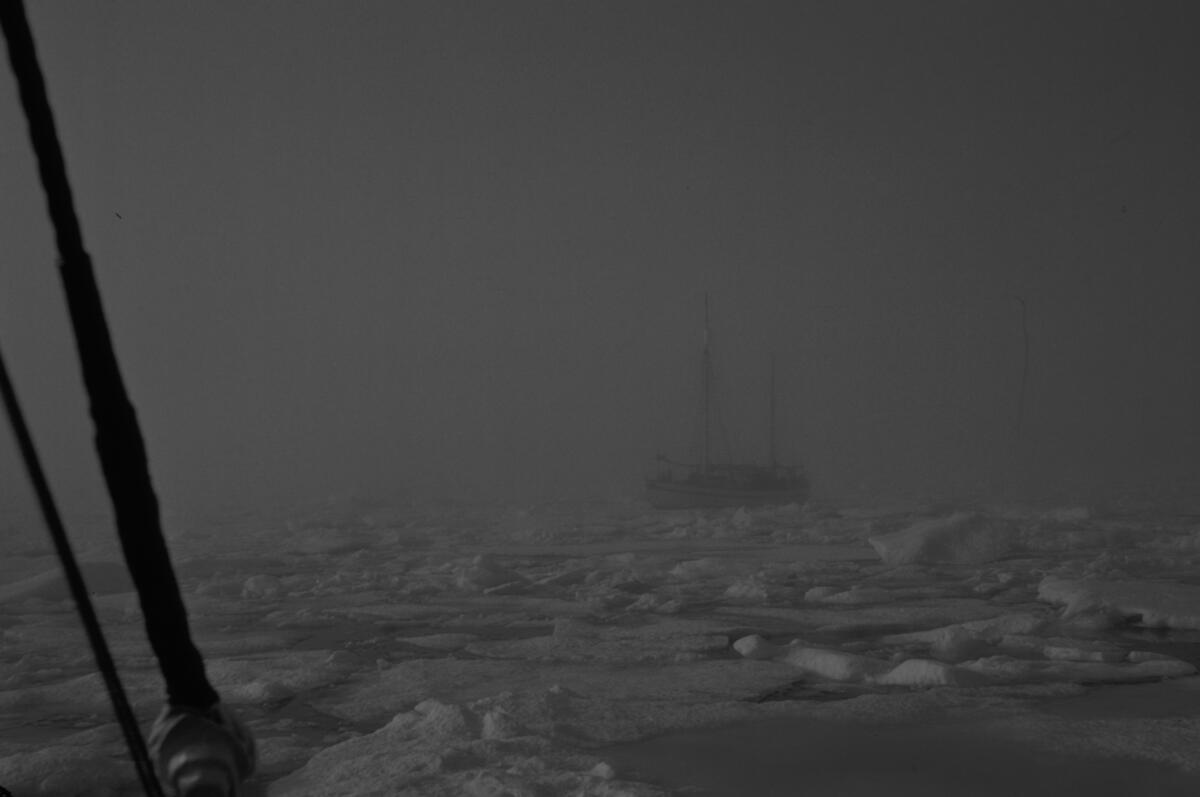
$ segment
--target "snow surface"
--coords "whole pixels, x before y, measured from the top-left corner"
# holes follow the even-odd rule
[[[173,518],[170,542],[195,635],[214,685],[256,734],[262,760],[251,793],[277,795],[651,795],[668,793],[652,773],[624,763],[660,734],[790,718],[861,730],[862,755],[873,755],[870,729],[948,721],[1067,755],[1085,768],[1090,756],[1121,756],[1200,775],[1200,691],[1194,663],[1200,660],[1200,526],[1193,517],[1106,517],[1075,506],[1040,512],[1015,508],[952,514],[914,509],[756,509],[656,512],[634,502],[577,502],[520,508],[489,506],[332,506],[212,519]],[[24,531],[0,568],[0,781],[14,795],[134,795],[137,781],[54,560]],[[134,709],[148,724],[162,703],[162,685],[143,635],[138,604],[111,545],[92,540],[83,567]]]

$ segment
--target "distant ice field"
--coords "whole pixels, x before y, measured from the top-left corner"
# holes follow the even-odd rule
[[[538,505],[334,506],[216,518],[172,518],[169,541],[194,631],[215,687],[255,732],[262,757],[252,792],[272,795],[655,794],[840,794],[1003,793],[1176,794],[1200,784],[1200,525],[1194,517],[1156,513],[1107,517],[1083,508],[820,507],[660,512],[632,500]],[[136,795],[138,784],[54,560],[31,528],[6,539],[0,574],[0,783],[15,795]],[[135,710],[147,724],[162,703],[162,685],[144,637],[138,605],[112,541],[91,533],[80,547],[84,571]]]

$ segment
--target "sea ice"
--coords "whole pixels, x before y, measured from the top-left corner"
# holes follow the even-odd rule
[[[929,630],[887,635],[879,640],[885,644],[900,645],[919,643],[929,644],[933,651],[947,658],[961,658],[957,653],[951,652],[965,650],[974,645],[994,645],[1007,636],[1018,635],[1033,635],[1041,632],[1051,623],[1048,618],[1028,613],[1014,613],[938,627]]]
[[[70,599],[70,591],[61,568],[55,568],[7,585],[0,588],[0,604],[12,603],[33,598],[49,601],[61,601]],[[105,595],[132,592],[134,587],[126,567],[118,562],[97,561],[79,563],[80,570],[90,595]]]
[[[578,794],[639,797],[662,794],[662,790],[643,784],[621,783],[612,767],[596,757],[555,749],[548,738],[529,733],[504,707],[482,700],[465,706],[426,699],[409,711],[398,714],[378,731],[342,742],[318,753],[304,767],[272,785],[272,797],[339,797],[353,797],[382,790],[394,794],[431,796],[484,795],[526,797],[542,794]]]
[[[478,555],[470,563],[459,570],[457,577],[457,584],[461,589],[470,590],[484,590],[497,588],[509,585],[524,585],[525,581],[524,577],[515,571],[500,565],[493,557],[486,555]]]
[[[1127,650],[1109,642],[1054,637],[1046,640],[1041,650],[1042,656],[1051,660],[1112,663],[1126,660]]]
[[[377,543],[377,535],[365,533],[360,530],[332,527],[322,527],[303,530],[288,534],[285,538],[287,542],[286,550],[294,553],[314,555],[345,553],[368,548]]]
[[[725,590],[724,596],[729,599],[753,602],[762,602],[767,600],[770,594],[760,575],[755,575],[738,579]]]
[[[1067,524],[1083,523],[1091,519],[1092,513],[1088,507],[1082,506],[1076,506],[1072,507],[1063,507],[1051,510],[1044,514],[1046,518],[1058,523]]]
[[[701,559],[682,561],[669,571],[670,575],[675,579],[689,581],[721,575],[727,572],[729,564],[717,558],[710,557]]]
[[[282,590],[281,580],[277,577],[265,574],[261,574],[247,578],[242,587],[241,596],[247,598],[277,598]]]
[[[810,602],[820,602],[833,595],[840,593],[841,591],[838,587],[822,585],[812,587],[804,593],[803,600]]]
[[[332,657],[329,650],[309,650],[269,654],[253,654],[230,658],[209,659],[206,667],[211,680],[226,701],[232,704],[246,703],[259,704],[286,699],[298,693],[330,684],[340,679],[354,663]]]
[[[969,513],[957,513],[945,518],[923,520],[901,531],[869,537],[868,541],[886,565],[894,566],[915,563],[946,563],[969,564],[992,561],[1012,551],[1017,543],[1017,531],[1005,520]]]
[[[733,649],[745,658],[757,660],[765,660],[777,657],[782,652],[780,646],[773,644],[757,634],[753,634],[740,638],[733,643]]]
[[[311,699],[314,707],[333,716],[357,723],[377,723],[428,698],[457,703],[469,702],[494,696],[500,688],[519,694],[542,694],[552,687],[580,697],[570,699],[581,709],[592,707],[596,715],[571,720],[571,733],[601,740],[626,733],[627,724],[654,727],[666,709],[694,715],[710,704],[737,703],[794,679],[795,671],[784,663],[721,659],[681,663],[657,662],[616,667],[606,662],[531,661],[520,659],[479,659],[439,658],[401,661],[378,672],[360,673]],[[644,706],[645,717],[628,714]],[[618,709],[626,712],[621,715],[612,715]]]
[[[883,686],[903,686],[915,688],[925,688],[937,686],[973,686],[988,683],[989,679],[975,672],[955,667],[943,662],[916,658],[895,662],[857,654],[846,651],[810,646],[796,640],[786,646],[775,645],[756,635],[749,635],[736,641],[733,646],[735,651],[747,659],[776,661],[786,663],[820,680],[836,683],[865,683]]]
[[[1137,660],[1126,664],[1107,664],[1088,662],[1072,663],[1081,668],[1093,667],[1099,677],[1091,678],[1090,671],[1087,680],[1106,680],[1106,671],[1100,668],[1119,668],[1123,677],[1127,672],[1133,681],[1149,681],[1172,678],[1180,678],[1194,676],[1197,672],[1196,666],[1188,662],[1162,655],[1151,657],[1137,657]]]
[[[428,635],[402,638],[404,642],[423,648],[446,651],[459,650],[478,640],[478,636],[473,634],[457,633],[440,633]]]
[[[1124,526],[1074,512],[955,516],[914,523],[915,512],[821,513],[792,509],[651,514],[635,506],[599,513],[433,510],[390,530],[334,521],[298,526],[287,532],[248,518],[235,555],[184,560],[180,569],[199,644],[219,691],[251,716],[271,779],[295,773],[270,787],[272,796],[385,792],[407,795],[659,794],[575,747],[638,738],[672,728],[796,713],[878,722],[961,709],[962,714],[999,705],[1021,711],[1038,696],[1084,694],[1074,683],[1144,681],[1190,675],[1193,665],[1160,653],[1095,642],[1079,627],[1093,615],[1196,628],[1200,589],[1168,581],[1117,582],[1078,575],[1127,571],[1167,577],[1181,572],[1195,529]],[[24,715],[65,723],[95,722],[108,706],[78,638],[62,633],[71,620],[60,582],[47,572],[1,590],[0,633],[8,656],[0,665],[0,722]],[[162,687],[133,614],[121,613],[131,594],[120,590],[99,601],[137,711],[151,714],[162,702]],[[0,784],[35,795],[38,784],[6,775],[36,765],[31,746],[0,746]],[[853,700],[791,700],[798,682]],[[1097,558],[1097,545],[1118,538],[1140,547]],[[86,782],[117,795],[133,787],[127,770],[123,780]],[[1004,555],[1002,565],[960,567]],[[782,646],[768,640],[798,636],[808,640]],[[1045,603],[1070,605],[1065,618]],[[73,780],[53,794],[75,794]],[[97,571],[99,590],[113,588]],[[38,571],[8,568],[11,577]]]
[[[856,587],[820,598],[820,602],[830,604],[853,605],[886,603],[894,600],[894,594],[885,588],[869,587]]]
[[[943,686],[977,686],[987,683],[988,679],[976,673],[941,662],[925,659],[908,659],[883,673],[867,678],[870,682],[885,686],[904,686],[916,688],[925,688]]]
[[[1062,618],[1067,619],[1082,615],[1114,616],[1149,627],[1200,630],[1200,586],[1164,581],[1111,581],[1084,579],[1066,579],[1049,576],[1042,580],[1038,590],[1039,599],[1051,604],[1064,606]]]
[[[890,664],[880,660],[843,651],[810,646],[798,642],[794,642],[781,651],[777,659],[791,665],[804,672],[833,682],[857,682],[867,678],[880,675],[890,669]]]
[[[941,628],[931,641],[930,652],[937,659],[955,662],[978,656],[985,655],[989,647],[988,641],[984,638],[971,632],[963,625],[954,625]]]
[[[968,621],[961,624],[964,629],[971,633],[992,641],[1008,634],[1036,634],[1045,630],[1051,622],[1051,619],[1043,615],[1025,612],[1004,614],[997,617]]]
[[[106,751],[65,745],[56,745],[44,749],[0,758],[0,784],[16,797],[47,795],[79,797],[98,797],[122,792],[122,788],[130,784],[130,764],[108,755]]]

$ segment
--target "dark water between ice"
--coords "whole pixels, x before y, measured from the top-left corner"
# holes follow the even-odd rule
[[[807,797],[928,797],[933,794],[972,797],[1064,797],[1077,794],[1092,797],[1128,797],[1131,793],[1164,797],[1200,795],[1200,776],[1186,774],[1166,765],[1142,761],[1071,756],[1026,745],[963,722],[877,726],[786,718],[674,733],[605,750],[603,754],[622,777],[656,783],[677,793],[707,797],[763,797],[803,795]]]

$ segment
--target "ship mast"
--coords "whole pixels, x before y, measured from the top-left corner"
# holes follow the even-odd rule
[[[703,405],[704,425],[703,448],[703,473],[707,475],[710,470],[710,405],[711,361],[709,323],[709,298],[706,291],[704,305],[705,313],[703,359]]]
[[[778,466],[776,450],[776,389],[775,358],[773,353],[770,357],[769,414],[769,465],[773,470]]]

